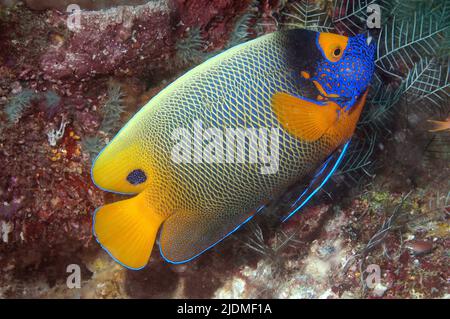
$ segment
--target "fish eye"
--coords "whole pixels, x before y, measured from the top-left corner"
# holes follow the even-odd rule
[[[333,54],[334,57],[338,57],[340,56],[342,52],[340,47],[338,47],[334,49]]]
[[[137,185],[141,184],[145,182],[147,178],[145,173],[143,170],[139,169],[135,169],[128,174],[127,178],[126,178],[129,183],[133,185]]]
[[[319,33],[318,41],[318,45],[324,58],[333,63],[338,62],[341,58],[348,44],[348,38],[344,36],[328,33]]]

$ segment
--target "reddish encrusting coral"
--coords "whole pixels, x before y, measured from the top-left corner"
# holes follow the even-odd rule
[[[220,0],[218,1],[200,0],[196,1],[182,0],[172,0],[175,14],[179,20],[184,29],[188,26],[197,26],[204,30],[209,30],[204,34],[205,39],[208,44],[209,50],[214,50],[214,48],[220,48],[225,46],[230,34],[234,27],[236,18],[248,7],[251,1]],[[179,36],[180,34],[176,32],[174,35]]]
[[[45,116],[43,112],[32,115],[25,115],[19,126],[3,129],[4,136],[0,141],[0,164],[2,173],[0,177],[0,199],[3,205],[0,209],[0,219],[10,227],[0,246],[0,263],[2,271],[8,270],[18,274],[29,265],[25,256],[29,256],[32,251],[36,251],[34,262],[37,270],[48,256],[66,256],[66,262],[71,258],[67,251],[77,251],[91,242],[91,212],[104,201],[102,193],[90,183],[89,168],[79,147],[78,138],[72,129],[68,127],[64,136],[56,147],[50,147],[47,141]]]
[[[186,31],[195,27],[200,28],[206,44],[205,50],[213,51],[224,47],[234,26],[236,18],[249,7],[250,1],[223,0],[219,1],[190,1],[175,0],[171,1],[158,1],[134,7],[127,6],[104,11],[80,13],[80,28],[67,33],[65,37],[61,37],[61,42],[53,46],[41,57],[40,66],[44,73],[44,78],[50,80],[76,80],[103,75],[142,76],[152,72],[174,72],[175,65],[169,62],[176,52],[175,44]],[[49,17],[50,25],[56,28],[64,28],[69,16],[55,12]]]

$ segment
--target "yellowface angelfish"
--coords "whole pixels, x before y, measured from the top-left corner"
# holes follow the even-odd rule
[[[364,104],[368,88],[374,69],[375,46],[370,36],[360,35],[348,38],[343,36],[297,29],[269,34],[227,50],[189,71],[163,90],[138,112],[97,157],[92,169],[93,180],[97,186],[107,191],[137,195],[132,198],[103,206],[95,212],[93,227],[94,235],[103,248],[118,262],[131,269],[139,269],[147,265],[158,231],[160,252],[165,260],[172,263],[187,262],[208,249],[236,230],[256,213],[261,206],[282,195],[288,187],[310,176],[315,176],[311,185],[298,200],[291,214],[299,209],[326,181],[337,167],[352,135]],[[244,159],[231,151],[240,149],[249,147]],[[262,164],[249,156],[251,152],[266,159]],[[264,142],[270,151],[262,152]],[[200,133],[204,139],[195,138]]]

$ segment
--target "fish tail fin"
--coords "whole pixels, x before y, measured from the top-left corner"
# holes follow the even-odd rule
[[[429,124],[430,122],[432,126],[429,132],[436,132],[445,130],[450,129],[450,122],[448,121],[442,121],[428,120]]]
[[[106,205],[100,208],[95,212],[93,224],[93,233],[100,245],[119,263],[128,268],[137,270],[142,268],[148,263],[157,233],[161,225],[165,218],[152,209],[147,203],[144,192],[133,198]]]

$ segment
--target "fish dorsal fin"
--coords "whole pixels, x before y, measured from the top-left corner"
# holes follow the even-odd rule
[[[316,172],[314,176],[309,184],[296,199],[291,205],[289,212],[281,219],[283,222],[287,220],[297,212],[308,203],[311,198],[323,187],[333,174],[341,163],[351,141],[348,141],[329,156]]]
[[[338,113],[340,109],[339,105],[332,101],[322,102],[309,100],[305,98],[295,96],[282,92],[276,92],[272,98],[272,107],[274,112],[284,129],[292,135],[299,139],[311,142],[315,141],[322,137],[338,120]]]

